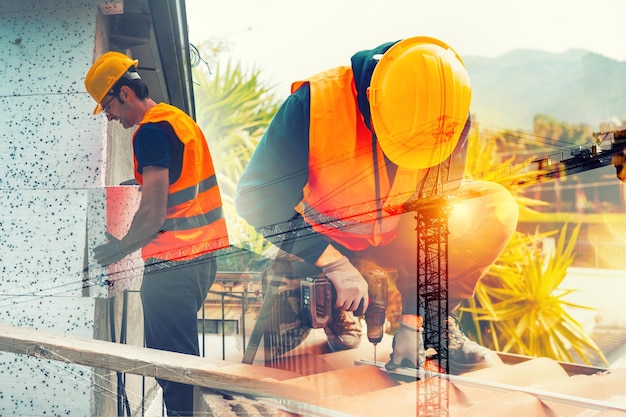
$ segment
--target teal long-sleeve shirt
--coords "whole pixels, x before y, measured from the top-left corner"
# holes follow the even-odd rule
[[[289,96],[279,109],[254,152],[237,185],[235,204],[238,214],[270,241],[279,246],[284,239],[288,239],[290,246],[288,251],[311,263],[315,262],[328,245],[328,241],[323,235],[313,232],[310,227],[294,209],[303,197],[303,189],[308,179],[310,91],[308,84],[304,85]]]

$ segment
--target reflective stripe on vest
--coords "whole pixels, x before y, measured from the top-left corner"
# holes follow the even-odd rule
[[[191,200],[197,197],[199,193],[206,191],[213,187],[218,185],[217,180],[215,175],[212,176],[202,181],[200,184],[192,186],[182,190],[169,194],[168,199],[168,203],[167,207],[170,208],[183,203]]]
[[[162,232],[171,231],[178,231],[189,230],[209,225],[223,218],[222,208],[220,207],[208,212],[189,217],[177,218],[167,218],[162,227]]]
[[[222,202],[210,153],[203,134],[198,125],[180,109],[164,103],[160,103],[148,111],[141,122],[138,131],[143,124],[152,123],[167,122],[183,145],[183,159],[179,178],[169,186],[166,218],[160,232],[146,245],[142,249],[142,256],[144,260],[151,258],[180,261],[193,259],[208,252],[229,246],[226,224],[222,210]],[[139,183],[143,185],[143,177],[138,171],[138,163],[135,157],[135,177]]]

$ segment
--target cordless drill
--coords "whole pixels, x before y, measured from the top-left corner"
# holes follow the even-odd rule
[[[363,302],[354,312],[355,316],[365,316],[368,340],[374,345],[374,362],[376,362],[376,345],[383,339],[386,310],[388,303],[388,283],[386,273],[378,268],[372,263],[355,260],[355,265],[368,284],[368,292],[369,304],[367,311],[363,312]],[[301,281],[301,297],[302,319],[304,325],[313,328],[322,328],[328,324],[332,315],[331,309],[334,304],[336,295],[335,290],[331,282],[325,278],[306,278]]]

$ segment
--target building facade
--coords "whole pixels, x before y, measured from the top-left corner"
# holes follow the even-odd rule
[[[131,133],[113,123],[109,124],[104,115],[93,116],[93,101],[84,88],[84,76],[95,59],[104,52],[114,50],[127,53],[140,60],[140,69],[155,101],[165,101],[182,108],[193,116],[193,103],[184,0],[3,0],[0,5],[0,75],[0,189],[2,208],[0,212],[0,324],[55,332],[61,334],[142,345],[140,297],[133,292],[141,278],[140,258],[132,256],[111,275],[96,265],[91,254],[93,247],[103,242],[105,226],[120,230],[127,226],[138,201],[137,187],[118,185],[132,177]],[[76,365],[0,352],[0,415],[117,415],[119,376],[111,372]],[[139,379],[124,377],[123,385],[133,414],[155,386]],[[121,323],[121,309],[126,309],[127,322]]]

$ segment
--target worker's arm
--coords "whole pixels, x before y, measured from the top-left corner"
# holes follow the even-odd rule
[[[328,245],[326,238],[312,231],[294,209],[303,197],[303,189],[308,180],[309,134],[309,87],[305,84],[284,102],[270,124],[238,182],[235,198],[235,204],[238,214],[254,227],[269,240],[278,245],[283,240],[282,236],[275,236],[275,229],[288,230],[290,223],[298,228],[299,238],[294,240],[288,251],[313,264]]]
[[[166,215],[169,184],[173,183],[180,174],[181,166],[171,162],[182,160],[183,145],[173,133],[171,127],[165,122],[160,123],[142,125],[136,133],[133,143],[133,149],[138,171],[141,175],[142,191],[140,206],[135,214],[129,230],[122,240],[106,232],[107,243],[94,248],[94,256],[96,261],[103,266],[107,266],[120,260],[127,255],[143,247],[160,231]]]
[[[164,221],[167,208],[167,203],[169,180],[168,168],[152,167],[145,167],[143,177],[144,182],[142,195],[139,208],[135,214],[128,232],[123,239],[119,239],[106,231],[107,243],[94,248],[94,258],[101,265],[105,267],[119,261],[129,254],[144,246],[160,231]]]
[[[130,253],[144,246],[160,231],[166,218],[169,183],[169,171],[167,168],[152,166],[148,166],[143,168],[143,180],[140,205],[134,216],[127,234],[120,241],[120,248],[122,252]]]
[[[305,84],[285,101],[272,121],[239,181],[235,201],[239,214],[271,241],[308,262],[319,266],[333,283],[337,293],[336,307],[352,311],[356,310],[362,302],[367,309],[367,283],[345,256],[322,235],[314,232],[293,208],[303,199],[303,189],[308,179],[309,133],[309,87]],[[279,230],[283,231],[291,229],[289,223],[298,230],[298,238],[288,241],[293,244],[289,247],[280,244],[285,240],[280,235],[272,236]]]

